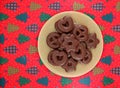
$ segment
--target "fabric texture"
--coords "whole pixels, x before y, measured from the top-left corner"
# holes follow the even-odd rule
[[[120,86],[120,32],[120,0],[58,0],[60,1],[54,0],[0,0],[0,88],[119,88]],[[84,13],[91,17],[99,26],[102,32],[103,37],[104,41],[104,49],[101,58],[99,62],[93,70],[82,76],[73,78],[67,78],[56,75],[49,71],[44,65],[40,59],[37,48],[37,42],[39,33],[42,27],[47,20],[54,15],[58,13],[64,11],[76,11]],[[81,71],[84,68],[80,68]]]

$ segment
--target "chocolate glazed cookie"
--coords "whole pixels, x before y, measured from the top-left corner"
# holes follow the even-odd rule
[[[68,59],[64,65],[62,66],[65,70],[67,72],[71,72],[76,70],[76,67],[77,63],[73,58],[69,58],[71,59]]]
[[[74,27],[73,33],[77,39],[81,42],[82,41],[86,41],[88,38],[88,28],[86,26],[78,24],[75,24],[75,29]]]
[[[56,32],[54,32],[50,33],[47,37],[47,40],[46,41],[49,47],[54,48],[52,49],[59,48],[60,44],[58,41],[58,39],[60,36],[60,34]]]
[[[72,18],[68,16],[64,16],[64,17],[58,20],[55,24],[55,28],[57,32],[53,32],[48,35],[46,40],[49,47],[55,50],[50,51],[48,57],[48,62],[53,65],[56,66],[60,66],[65,69],[66,73],[67,72],[75,71],[76,70],[76,66],[78,62],[85,64],[88,64],[92,59],[92,54],[90,50],[92,48],[96,48],[96,47],[99,42],[95,33],[88,33],[88,28],[84,25],[78,24],[74,24]]]
[[[84,46],[85,45],[79,44],[76,48],[76,50],[75,51],[71,51],[71,54],[72,58],[78,61],[84,58],[85,56],[86,51],[84,50],[86,50]]]
[[[66,53],[63,51],[53,50],[49,53],[48,58],[48,60],[51,64],[56,66],[60,66],[64,65],[68,58]]]
[[[75,38],[73,34],[67,34],[65,37],[64,35],[63,42],[61,45],[61,47],[63,47],[66,51],[66,52],[70,53],[68,52],[74,51],[75,51],[75,50],[79,43],[80,42],[76,39]]]
[[[88,49],[86,49],[86,53],[83,59],[79,61],[85,64],[88,64],[92,59],[92,54],[90,50]]]
[[[63,32],[59,29],[58,24],[58,22],[61,20],[58,20],[55,24],[55,28],[58,33],[62,33]]]
[[[96,48],[96,47],[99,42],[99,40],[97,38],[95,33],[91,34],[89,34],[89,37],[87,41],[86,42],[88,48]]]
[[[55,64],[53,60],[54,50],[53,50],[49,52],[48,57],[48,62],[53,65],[56,66],[58,65],[56,64]]]
[[[68,16],[66,16],[56,22],[55,25],[56,30],[60,33],[63,33],[61,32],[66,33],[67,33],[72,31],[74,27],[74,24],[72,18]]]

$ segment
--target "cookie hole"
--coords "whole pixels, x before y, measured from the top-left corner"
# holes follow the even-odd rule
[[[72,42],[68,42],[68,45],[72,45]]]
[[[59,48],[57,49],[61,51],[64,49],[61,47]]]
[[[83,32],[86,31],[84,29],[80,29],[82,33]]]
[[[94,42],[91,38],[89,41],[89,43],[93,43]]]
[[[57,43],[53,43],[53,45],[57,45]]]
[[[82,61],[83,61],[83,59],[79,60]]]
[[[58,36],[54,36],[55,39],[58,39]]]
[[[81,54],[82,53],[80,49],[79,48],[78,52],[75,53],[77,54]]]
[[[76,34],[77,35],[81,34],[77,31]]]
[[[72,63],[68,63],[67,66],[72,66]]]
[[[85,61],[88,60],[88,56],[84,58]]]
[[[53,60],[51,56],[50,58],[51,62]]]
[[[67,22],[64,24],[62,24],[63,26],[68,27],[69,25],[69,23]]]
[[[52,55],[50,55],[50,60],[52,60]]]
[[[57,60],[60,61],[62,60],[63,56],[57,56]]]
[[[83,35],[79,36],[82,38],[85,36]]]
[[[54,41],[53,40],[53,38],[50,38],[50,42]]]

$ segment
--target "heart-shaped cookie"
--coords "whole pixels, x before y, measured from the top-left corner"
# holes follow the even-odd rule
[[[85,45],[79,44],[76,49],[75,51],[71,51],[71,54],[72,58],[78,61],[84,58],[85,56],[85,51],[86,53],[85,49],[86,50],[84,46]]]
[[[58,66],[60,66],[64,65],[68,58],[67,55],[68,54],[63,51],[53,50],[52,53],[52,57],[51,57],[53,61],[54,64]]]
[[[60,33],[63,33],[61,32],[66,33],[67,33],[72,31],[74,27],[74,24],[72,18],[68,16],[66,16],[56,22],[55,25],[56,30]]]

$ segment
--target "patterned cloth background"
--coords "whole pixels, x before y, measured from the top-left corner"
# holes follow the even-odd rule
[[[0,0],[0,88],[119,88],[120,86],[120,0],[59,0],[61,1],[53,0]],[[40,30],[46,21],[51,17],[56,14],[60,12],[66,11],[70,11],[72,10],[82,12],[86,14],[92,18],[99,26],[102,32],[104,41],[104,50],[101,58],[99,62],[95,68],[93,70],[86,74],[82,76],[74,78],[67,78],[56,75],[51,72],[45,67],[40,59],[40,58],[37,51],[37,41]],[[84,68],[80,68],[81,71]]]

